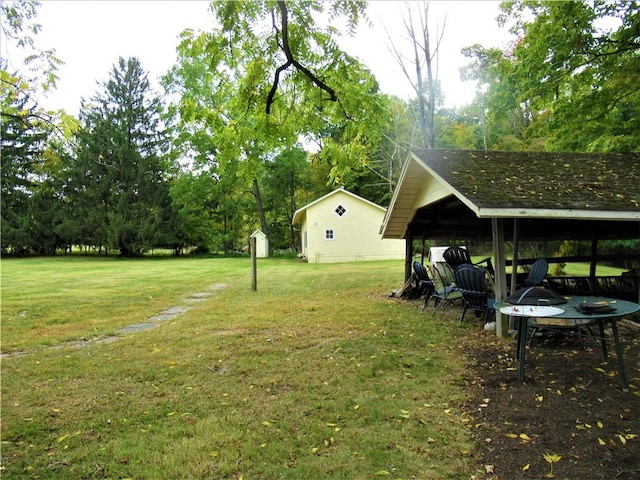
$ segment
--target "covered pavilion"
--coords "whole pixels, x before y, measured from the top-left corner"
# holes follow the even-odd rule
[[[587,258],[573,258],[574,261],[591,261],[593,276],[597,262],[609,258],[597,253],[598,240],[640,239],[640,154],[522,152],[412,149],[405,162],[381,228],[382,238],[404,238],[406,242],[405,257],[405,279],[410,277],[413,254],[413,240],[419,239],[445,242],[479,240],[492,241],[496,276],[496,298],[505,298],[507,290],[505,243],[506,234],[514,243],[514,272],[517,265],[517,245],[520,240],[591,240],[592,252]],[[497,335],[506,335],[506,323],[498,319]],[[627,259],[640,261],[640,252],[633,252]]]

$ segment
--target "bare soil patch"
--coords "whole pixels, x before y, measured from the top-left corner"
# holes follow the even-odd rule
[[[471,392],[471,400],[466,407],[478,446],[478,459],[482,473],[477,477],[495,480],[538,479],[542,478],[628,480],[640,478],[640,339],[637,330],[622,327],[621,336],[630,391],[622,392],[618,376],[615,351],[610,341],[608,362],[604,360],[599,343],[592,339],[587,340],[583,349],[572,336],[558,336],[535,340],[526,356],[526,382],[518,382],[514,340],[496,338],[494,333],[474,328],[473,333],[465,337],[462,347],[472,363],[464,380]]]

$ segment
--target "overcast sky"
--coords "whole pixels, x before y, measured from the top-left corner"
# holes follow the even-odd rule
[[[41,0],[37,21],[43,26],[37,38],[38,45],[43,49],[54,48],[58,57],[66,64],[60,67],[58,89],[42,102],[45,109],[65,109],[70,114],[77,115],[81,97],[91,98],[99,89],[97,82],[104,82],[119,57],[137,56],[154,82],[172,66],[176,58],[175,50],[180,32],[187,28],[209,30],[214,22],[208,10],[209,2],[200,0],[92,1],[68,0]],[[467,61],[460,53],[460,48],[477,43],[487,46],[504,46],[508,38],[507,33],[499,29],[495,20],[499,1],[432,1],[430,13],[430,28],[432,36],[444,26],[438,73],[445,92],[447,106],[459,106],[470,102],[473,97],[474,85],[459,80],[459,70]],[[384,1],[372,1],[369,7],[369,15],[374,27],[360,26],[355,37],[343,40],[340,44],[347,52],[361,60],[377,77],[383,91],[407,99],[413,96],[408,83],[388,49],[389,40],[384,27],[392,34],[394,44],[403,45],[402,37],[405,33],[401,23],[401,15],[405,7],[404,2]],[[7,55],[3,47],[2,56]]]

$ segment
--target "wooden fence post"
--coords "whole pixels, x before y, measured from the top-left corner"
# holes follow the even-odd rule
[[[256,237],[252,237],[250,240],[251,264],[251,287],[252,291],[257,291],[257,259],[256,246],[257,248],[256,241]]]

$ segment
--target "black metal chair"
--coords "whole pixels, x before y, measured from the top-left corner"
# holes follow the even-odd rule
[[[544,258],[540,258],[533,263],[527,277],[523,283],[523,287],[534,286],[541,285],[548,271],[548,262]]]
[[[484,323],[489,323],[495,313],[494,308],[495,301],[494,294],[488,287],[486,269],[467,264],[463,264],[455,270],[456,285],[464,300],[463,310],[460,318],[460,322],[464,322],[464,317],[468,309],[473,310],[477,318],[484,316]]]
[[[413,264],[413,266],[415,277],[418,283],[419,295],[420,297],[424,292],[425,298],[424,303],[421,312],[423,312],[427,304],[435,291],[435,287],[434,283],[429,276],[426,268],[419,262],[415,261]]]
[[[492,277],[495,273],[492,265],[490,256],[480,261],[475,263],[472,261],[468,250],[463,248],[454,246],[446,249],[443,253],[443,257],[446,263],[451,266],[454,271],[461,265],[471,265],[478,266],[481,264],[486,264],[486,269]]]

